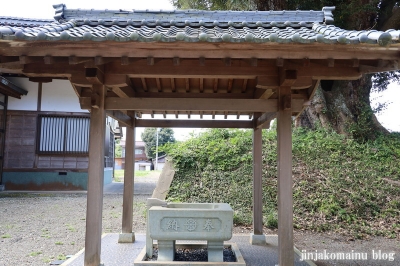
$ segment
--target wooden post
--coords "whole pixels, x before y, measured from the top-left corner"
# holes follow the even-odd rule
[[[87,203],[86,226],[85,251],[84,262],[84,266],[96,266],[100,265],[101,246],[102,224],[103,191],[104,177],[104,151],[106,119],[106,115],[104,107],[104,101],[106,90],[105,86],[101,85],[93,85],[93,92],[99,96],[98,108],[91,107],[90,129],[89,150],[88,185],[87,186]]]
[[[292,146],[291,115],[292,111],[291,106],[291,88],[288,86],[279,87],[279,107],[277,118],[278,150],[278,236],[279,258],[279,265],[284,266],[294,266],[293,224],[293,216],[292,167]]]
[[[263,234],[263,226],[262,203],[262,127],[257,127],[257,119],[262,115],[259,113],[255,113],[253,119],[254,123],[253,136],[253,232],[250,237],[250,243],[254,245],[261,245],[266,244],[266,240]]]
[[[133,231],[132,233],[133,211],[134,182],[135,147],[135,125],[133,121],[133,127],[126,127],[126,134],[125,157],[124,182],[123,203],[122,226],[122,232],[119,236],[118,243],[133,243],[135,240],[135,236]]]

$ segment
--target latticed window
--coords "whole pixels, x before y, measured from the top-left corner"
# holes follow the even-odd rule
[[[38,134],[39,137],[37,145],[37,152],[40,154],[87,154],[89,146],[89,138],[90,118],[82,116],[65,116],[39,115]]]

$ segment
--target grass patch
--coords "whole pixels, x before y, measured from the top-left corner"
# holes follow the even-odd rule
[[[60,254],[57,256],[57,260],[67,260],[67,258],[65,254]]]
[[[66,224],[67,228],[67,230],[69,230],[71,232],[76,232],[77,231],[75,227],[69,224]]]
[[[65,243],[58,241],[54,243],[56,244],[54,245],[63,245]]]
[[[115,182],[123,182],[124,174],[124,170],[122,169],[118,169],[120,170],[114,170],[114,178]],[[155,172],[153,171],[141,171],[137,170],[139,171],[135,171],[135,177],[141,178],[142,177],[147,177],[151,172]],[[159,172],[158,170],[157,172]]]
[[[379,235],[392,238],[398,235],[398,228],[392,224],[400,224],[400,187],[392,184],[386,180],[400,181],[400,133],[394,133],[383,135],[372,141],[361,143],[330,131],[322,130],[310,131],[296,128],[293,132],[293,176],[294,222],[295,228],[313,231],[329,231],[360,238],[370,235]],[[214,129],[202,133],[196,138],[167,146],[166,151],[172,157],[177,170],[168,195],[168,201],[195,202],[228,202],[235,211],[234,220],[236,224],[251,225],[252,218],[252,130],[238,130]],[[278,222],[277,215],[277,136],[275,130],[263,130],[263,221],[265,226],[276,229]]]
[[[30,256],[34,257],[39,255],[43,253],[40,251],[35,251],[30,253],[29,252],[29,256]]]
[[[3,235],[2,234],[1,238],[6,239],[7,238],[11,238],[11,235],[7,234]]]

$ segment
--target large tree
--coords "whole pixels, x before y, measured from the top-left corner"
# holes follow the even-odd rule
[[[312,128],[319,126],[332,129],[339,133],[351,136],[361,141],[375,138],[377,134],[388,132],[377,120],[370,104],[370,93],[372,89],[380,91],[384,90],[390,81],[399,81],[399,72],[387,72],[374,75],[366,75],[355,81],[322,81],[310,105],[296,120],[296,126],[300,126]],[[397,2],[393,0],[334,0],[330,1],[324,0],[231,0],[172,0],[171,2],[178,8],[221,10],[294,10],[320,10],[324,6],[337,6],[334,13],[335,25],[344,29],[355,30],[384,30],[400,27],[400,10],[397,6]]]
[[[141,136],[142,139],[145,143],[145,148],[146,156],[149,158],[156,158],[157,133],[157,129],[158,131],[158,145],[161,146],[167,143],[171,142],[175,142],[174,133],[174,131],[170,128],[162,128],[158,130],[157,128],[145,128],[145,129]],[[162,152],[158,152],[158,156],[164,155],[166,153]]]

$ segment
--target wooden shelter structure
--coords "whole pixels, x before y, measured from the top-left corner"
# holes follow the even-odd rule
[[[273,118],[277,117],[278,145],[278,221],[279,265],[284,266],[293,265],[294,258],[293,243],[293,220],[291,127],[292,117],[300,113],[308,104],[321,80],[356,80],[364,73],[397,70],[400,56],[399,31],[348,31],[333,26],[333,7],[326,7],[319,11],[216,11],[176,10],[172,11],[80,10],[67,9],[63,4],[54,6],[56,10],[55,22],[9,18],[7,23],[0,24],[0,72],[5,76],[24,76],[36,81],[50,81],[54,79],[69,79],[78,96],[82,109],[90,110],[89,178],[88,182],[85,257],[85,266],[100,265],[102,220],[104,132],[106,115],[113,117],[126,127],[126,159],[121,240],[135,241],[132,226],[134,154],[134,127],[250,128],[254,130],[253,149],[254,162],[253,227],[252,242],[263,240],[262,207],[261,156],[262,142],[261,133]],[[189,120],[195,114],[203,116],[235,115],[238,120]],[[162,114],[164,119],[144,119],[143,114]],[[177,116],[187,115],[187,120],[165,119],[169,114]],[[248,120],[240,120],[244,115]]]

